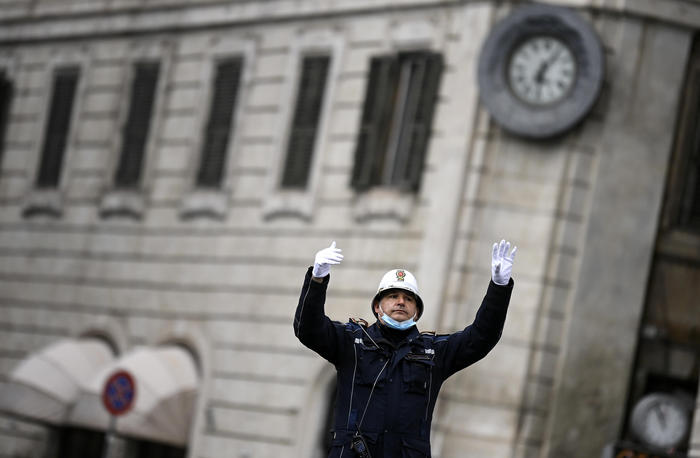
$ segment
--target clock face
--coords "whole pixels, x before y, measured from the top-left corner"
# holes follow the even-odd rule
[[[531,104],[541,106],[554,104],[568,96],[575,83],[577,67],[572,51],[564,42],[552,36],[533,36],[517,46],[512,54],[507,66],[507,79],[512,92],[522,101]]]
[[[643,432],[647,441],[662,446],[672,446],[681,440],[687,427],[687,420],[685,414],[674,405],[668,402],[661,400],[650,406],[647,416],[643,424]]]
[[[559,6],[543,4],[532,4],[516,8],[506,17],[495,25],[484,42],[479,59],[478,78],[480,99],[495,121],[510,133],[534,139],[548,138],[560,135],[577,125],[593,107],[602,86],[604,74],[604,55],[602,45],[594,29],[574,10]]]
[[[632,428],[636,436],[648,446],[661,451],[677,447],[684,439],[689,429],[689,412],[677,398],[664,393],[654,393],[646,396],[639,401],[632,412]]]

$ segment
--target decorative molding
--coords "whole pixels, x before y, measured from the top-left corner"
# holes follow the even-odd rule
[[[209,218],[219,220],[225,219],[228,208],[228,194],[224,191],[216,189],[195,189],[183,198],[180,213],[181,218],[188,220],[199,218]]]
[[[330,2],[291,2],[284,0],[263,1],[259,7],[250,6],[254,2],[228,2],[203,5],[194,5],[183,2],[180,6],[174,5],[165,9],[156,5],[139,9],[117,9],[112,6],[101,9],[97,6],[85,14],[77,14],[67,9],[65,13],[38,14],[34,12],[0,20],[0,43],[35,42],[55,42],[62,39],[105,36],[122,36],[130,34],[192,30],[198,30],[215,27],[228,27],[247,26],[252,23],[308,20],[319,16],[327,20],[346,15],[403,11],[420,11],[429,8],[459,8],[464,6],[464,0],[387,0],[370,2],[353,0]],[[654,19],[679,26],[694,28],[700,27],[700,2],[685,0],[626,0],[602,2],[598,0],[549,0],[548,3],[579,9],[590,9],[610,14]]]
[[[436,42],[437,37],[441,36],[439,29],[430,19],[424,19],[414,20],[397,20],[390,24],[389,38],[393,48],[398,51],[420,49],[441,49]]]
[[[294,190],[275,190],[265,199],[263,211],[264,219],[268,220],[286,217],[292,217],[307,221],[311,221],[313,213],[313,204],[312,200],[307,192]]]
[[[24,217],[44,216],[48,216],[56,218],[60,218],[63,213],[63,197],[61,192],[57,189],[32,189],[26,197],[25,202],[23,206],[22,213]]]
[[[103,218],[120,217],[127,217],[135,219],[141,219],[145,210],[145,204],[143,195],[138,190],[112,190],[105,194],[102,199],[99,212]]]
[[[409,220],[414,207],[417,196],[412,193],[389,188],[375,188],[357,195],[353,208],[353,216],[356,221],[360,222],[364,222],[375,219],[394,219],[404,224]]]
[[[87,338],[92,337],[99,338],[107,342],[114,351],[116,355],[121,355],[127,352],[129,348],[129,339],[128,334],[124,327],[118,319],[111,316],[101,315],[91,320],[87,326],[81,327],[80,331],[74,334],[79,338]]]

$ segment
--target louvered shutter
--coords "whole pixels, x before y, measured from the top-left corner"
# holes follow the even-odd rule
[[[205,133],[205,137],[196,184],[200,187],[209,187],[216,188],[221,185],[226,159],[227,146],[232,135],[231,129],[233,129],[232,120],[236,103],[242,67],[242,58],[234,58],[221,61],[217,64],[213,94],[210,106],[210,111]]]
[[[694,86],[692,92],[686,91],[693,94],[695,100],[689,102],[694,104],[693,116],[695,116],[694,123],[694,128],[689,130],[690,141],[686,142],[689,148],[686,178],[684,193],[682,200],[682,205],[681,222],[688,227],[696,231],[700,230],[700,114],[700,81],[700,59],[697,57],[700,53],[696,51],[694,58],[692,73],[688,79]]]
[[[287,148],[285,164],[281,184],[285,188],[305,188],[307,184],[311,166],[316,136],[326,83],[330,60],[329,56],[310,56],[304,58],[295,107],[293,121]]]
[[[438,93],[438,88],[443,66],[441,54],[423,52],[409,54],[402,56],[402,68],[408,68],[410,75],[405,103],[401,121],[401,129],[392,177],[391,184],[403,190],[417,191],[420,186],[428,141],[431,132],[433,115]]]
[[[134,78],[132,83],[130,105],[126,124],[123,131],[122,145],[119,163],[115,178],[115,184],[117,188],[130,188],[135,187],[139,184],[144,154],[149,132],[160,65],[156,62],[143,62],[136,64]]]
[[[57,70],[54,76],[52,97],[49,111],[37,180],[37,188],[54,188],[58,186],[69,129],[79,73],[79,69],[76,66]]]
[[[8,122],[9,116],[10,105],[12,97],[12,82],[2,73],[0,73],[0,158],[1,160],[4,149],[4,140]]]
[[[378,56],[372,58],[370,64],[370,72],[365,95],[362,118],[357,140],[351,184],[354,189],[360,191],[381,183],[381,179],[395,98],[398,75],[398,60],[396,56]]]

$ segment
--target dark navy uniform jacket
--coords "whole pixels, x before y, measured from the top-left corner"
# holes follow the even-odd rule
[[[430,457],[430,428],[433,411],[441,385],[449,376],[481,359],[495,346],[501,335],[514,282],[502,287],[491,282],[473,323],[461,331],[448,335],[420,334],[415,325],[406,333],[405,338],[396,345],[384,337],[377,323],[367,326],[354,321],[343,323],[330,320],[323,311],[330,275],[321,283],[311,280],[312,268],[308,268],[294,320],[295,335],[302,343],[333,364],[337,370],[337,402],[335,412],[332,447],[329,458],[354,457],[349,444],[359,428],[369,447],[373,458],[414,457]]]

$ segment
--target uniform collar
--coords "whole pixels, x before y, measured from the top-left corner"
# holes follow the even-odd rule
[[[385,325],[380,324],[378,320],[368,328],[368,334],[378,343],[385,342],[388,346],[396,348],[403,346],[403,345],[412,341],[419,336],[420,333],[416,325],[405,331],[406,333],[403,339],[399,342],[397,346],[389,339],[384,335],[380,327]],[[386,329],[390,332],[394,331],[390,328]]]

